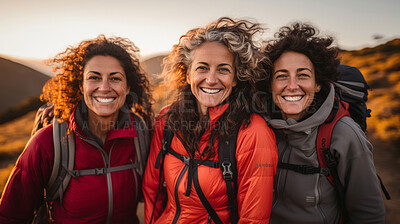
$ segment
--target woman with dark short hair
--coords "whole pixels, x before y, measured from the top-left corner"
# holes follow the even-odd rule
[[[358,124],[354,120],[347,116],[340,118],[333,129],[330,147],[330,153],[337,162],[336,172],[344,191],[341,197],[335,188],[328,180],[327,175],[333,175],[330,171],[309,173],[300,171],[297,167],[307,168],[311,170],[320,166],[316,147],[316,140],[319,129],[335,109],[335,91],[332,83],[338,79],[339,75],[337,68],[339,63],[337,47],[332,46],[333,39],[329,37],[319,37],[316,29],[311,25],[300,23],[295,23],[290,26],[283,27],[275,34],[275,38],[267,43],[264,53],[273,64],[269,81],[269,92],[271,99],[268,103],[269,115],[268,122],[275,131],[279,155],[278,169],[274,185],[274,200],[271,216],[271,223],[322,223],[326,224],[347,223],[385,223],[385,211],[372,155],[372,146]]]

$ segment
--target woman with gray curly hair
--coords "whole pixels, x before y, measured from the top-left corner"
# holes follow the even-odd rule
[[[268,74],[263,72],[261,64],[268,66],[268,60],[261,55],[254,39],[254,35],[261,31],[260,25],[246,20],[235,20],[228,18],[221,18],[203,28],[195,28],[183,35],[165,60],[164,75],[174,80],[178,88],[178,95],[175,101],[161,111],[156,121],[150,152],[143,183],[145,203],[145,223],[210,223],[230,223],[245,222],[268,223],[272,202],[273,179],[276,171],[277,152],[274,134],[260,115],[256,114],[264,109],[256,86],[259,81],[265,79]],[[226,152],[233,157],[226,160]],[[225,143],[230,147],[224,148]]]

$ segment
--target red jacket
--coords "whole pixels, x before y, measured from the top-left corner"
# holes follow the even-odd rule
[[[106,223],[107,219],[111,217],[111,223],[139,223],[136,214],[138,192],[140,189],[139,176],[136,170],[129,169],[101,175],[89,175],[72,178],[64,194],[62,206],[58,200],[53,203],[53,217],[56,223]],[[16,164],[5,188],[0,203],[0,223],[27,223],[32,217],[35,205],[42,199],[43,190],[51,174],[53,163],[53,143],[52,124],[39,132],[31,138]],[[136,134],[133,116],[130,117],[131,124],[123,128],[110,130],[103,148],[87,137],[76,123],[74,113],[69,122],[75,134],[76,149],[75,164],[74,170],[101,168],[106,167],[106,162],[111,167],[128,164],[135,160],[135,153],[133,139]]]
[[[239,223],[268,223],[273,200],[273,183],[277,162],[277,148],[274,134],[261,116],[254,114],[251,118],[251,124],[246,128],[241,128],[238,134],[236,155],[238,171],[238,203]],[[166,185],[168,201],[166,207],[162,212],[162,195],[158,197],[157,208],[152,223],[173,223],[174,217],[178,223],[207,223],[209,215],[199,199],[193,184],[190,196],[185,196],[188,175],[183,162],[169,153],[165,155],[164,168],[164,177]],[[199,165],[198,170],[198,178],[203,192],[223,223],[230,223],[226,185],[220,169]],[[151,144],[151,148],[143,181],[143,187],[145,202],[145,221],[149,224],[159,183],[159,169],[154,168],[157,156],[160,152],[165,120],[159,118],[156,122],[155,130]],[[229,104],[214,107],[209,109],[210,128],[225,111]],[[170,146],[173,150],[182,155],[189,156],[178,138],[174,136]],[[202,136],[199,147],[201,152],[207,146],[210,129]],[[218,161],[218,152],[217,155],[211,160]],[[214,145],[218,149],[218,141]]]

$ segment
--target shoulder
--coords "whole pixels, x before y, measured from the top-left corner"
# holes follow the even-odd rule
[[[53,142],[53,124],[51,124],[37,131],[31,138],[28,143],[28,145],[41,145],[45,147],[47,146],[51,146],[52,148]]]
[[[17,166],[26,168],[32,166],[33,164],[32,162],[36,163],[37,162],[41,163],[42,162],[51,162],[53,155],[53,124],[41,129],[34,135],[31,138],[28,142],[18,161]]]
[[[372,149],[372,145],[368,140],[365,134],[360,127],[352,118],[345,116],[338,121],[335,126],[332,132],[331,142],[332,148],[338,151],[342,154],[346,154],[352,157],[356,157],[365,152],[371,153]]]
[[[342,136],[346,138],[353,139],[349,137],[364,138],[365,138],[365,134],[364,133],[361,129],[359,125],[350,117],[346,116],[344,116],[337,122],[333,129],[332,134],[332,135],[337,136]]]
[[[257,148],[262,147],[260,148],[268,147],[276,145],[275,135],[271,128],[267,125],[266,121],[258,114],[253,114],[251,117],[251,123],[246,127],[242,126],[240,130],[239,130],[237,143],[244,146],[247,146],[251,148]]]
[[[250,133],[258,133],[264,131],[268,132],[272,132],[272,130],[268,125],[266,121],[263,117],[258,114],[252,114],[251,116],[251,120],[250,124],[246,127],[242,127],[240,131]]]

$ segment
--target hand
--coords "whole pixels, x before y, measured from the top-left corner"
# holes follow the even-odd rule
[[[45,124],[48,123],[45,121],[51,121],[54,116],[54,105],[52,104],[51,103],[48,107],[44,108],[43,113],[41,120],[41,122]]]

